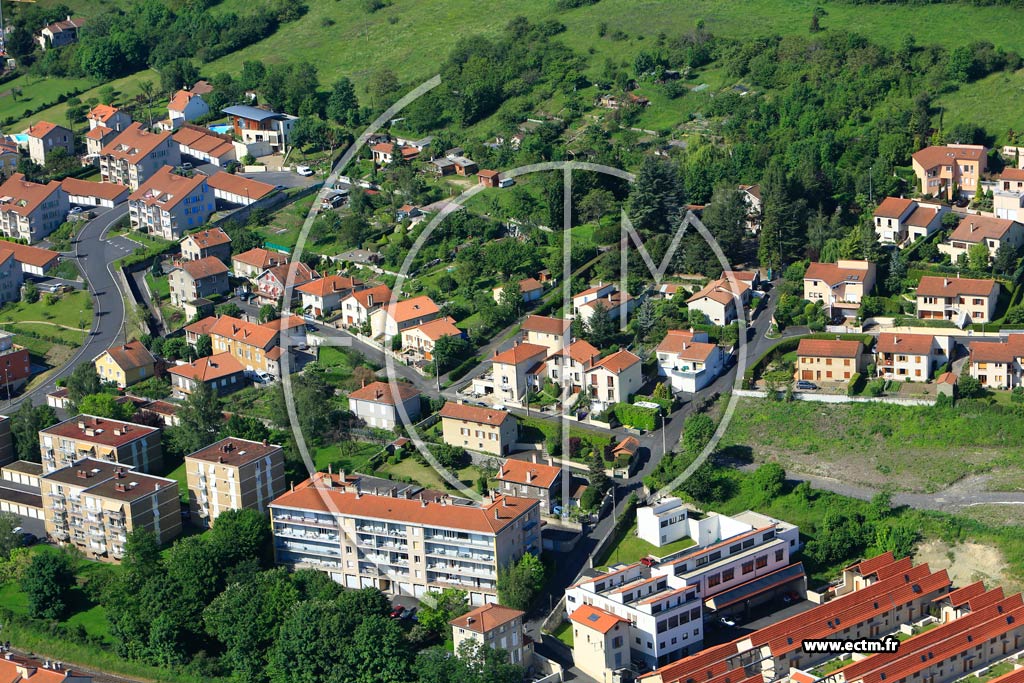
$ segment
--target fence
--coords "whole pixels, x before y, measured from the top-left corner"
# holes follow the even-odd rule
[[[877,397],[863,397],[828,394],[816,394],[797,392],[792,394],[794,400],[834,404],[855,403],[886,403],[907,406],[931,406],[935,404],[935,399],[929,399],[904,398],[887,396]],[[763,390],[749,390],[741,389],[734,392],[737,396],[745,397],[766,398],[768,393]],[[784,392],[778,391],[777,395],[782,396]]]

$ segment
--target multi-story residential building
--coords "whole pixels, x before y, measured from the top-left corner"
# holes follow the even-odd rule
[[[400,334],[404,330],[433,320],[440,316],[440,309],[434,301],[428,296],[420,296],[388,304],[371,314],[370,319],[373,336],[383,335],[388,339]]]
[[[569,619],[573,629],[573,665],[598,683],[617,683],[625,678],[621,676],[623,670],[631,668],[629,633],[630,622],[625,618],[585,603],[569,614]]]
[[[102,127],[116,131],[122,130],[132,122],[131,116],[124,110],[117,107],[105,104],[98,104],[90,110],[86,117],[88,121],[90,130]]]
[[[16,301],[20,300],[21,288],[23,283],[24,273],[16,259],[13,251],[6,248],[7,241],[0,244],[0,304]]]
[[[509,458],[499,467],[497,476],[498,488],[502,494],[516,496],[540,501],[542,513],[554,514],[554,507],[561,505],[562,468],[535,462],[530,462]]]
[[[518,282],[519,291],[524,303],[528,303],[539,300],[543,293],[543,285],[534,278],[527,278]],[[504,289],[504,285],[492,288],[492,295],[495,301],[500,303]]]
[[[1022,385],[1022,375],[1024,375],[1024,334],[1009,334],[1005,340],[997,341],[970,341],[969,370],[970,376],[976,379],[985,387],[996,389],[1011,389]]]
[[[27,136],[27,144],[30,158],[36,163],[42,166],[46,164],[47,160],[55,149],[62,149],[68,156],[72,156],[74,152],[74,141],[72,131],[60,125],[43,121],[32,125],[24,132]]]
[[[1024,244],[1024,225],[1014,220],[984,216],[969,215],[963,219],[950,235],[948,241],[938,245],[939,251],[950,256],[953,263],[959,263],[965,257],[972,246],[983,244],[988,248],[990,258],[994,258],[999,248],[1006,246],[1016,251]]]
[[[226,263],[231,262],[231,238],[222,228],[216,227],[199,231],[185,236],[180,242],[181,255],[184,260],[197,260],[208,257],[215,257]]]
[[[350,293],[341,303],[342,313],[342,324],[347,327],[364,325],[369,323],[371,315],[390,301],[392,294],[390,288],[385,285],[379,285]]]
[[[51,181],[45,185],[28,181],[22,173],[13,173],[0,187],[0,228],[5,236],[24,239],[29,245],[45,238],[65,221],[70,207],[68,196],[59,181]]]
[[[209,114],[210,110],[208,105],[199,94],[185,90],[178,90],[170,100],[168,106],[168,118],[171,130],[176,130],[185,123],[201,118]]]
[[[952,359],[955,341],[946,335],[887,333],[880,333],[875,349],[875,364],[878,376],[889,379],[918,381],[923,382],[929,381],[937,370]]]
[[[20,160],[19,146],[15,143],[5,139],[0,141],[0,176],[5,178],[16,172],[17,166]]]
[[[598,360],[586,374],[585,383],[589,392],[592,406],[598,411],[616,403],[629,402],[630,397],[638,391],[644,384],[640,357],[626,350],[621,350]]]
[[[600,358],[600,351],[587,341],[581,339],[574,341],[566,347],[562,348],[548,356],[545,362],[547,377],[570,393],[580,393],[585,385],[586,374]]]
[[[797,359],[795,379],[804,381],[847,382],[856,374],[865,371],[863,342],[852,340],[838,340],[805,338],[800,340],[797,350]]]
[[[433,355],[436,343],[441,339],[445,337],[465,338],[465,333],[456,326],[454,318],[446,316],[406,329],[402,331],[402,347],[403,351],[421,355],[425,360],[430,361],[435,360]]]
[[[168,277],[171,304],[177,306],[181,306],[197,299],[228,292],[230,288],[228,277],[228,269],[220,259],[213,257],[206,257],[201,259],[192,261],[185,261],[171,271]]]
[[[757,683],[788,678],[792,669],[807,671],[837,656],[835,652],[804,651],[803,642],[817,639],[877,639],[896,632],[902,624],[909,624],[924,617],[950,589],[950,581],[945,570],[932,573],[926,565],[913,566],[910,557],[895,561],[891,552],[854,565],[844,570],[842,583],[833,590],[833,599],[753,632],[671,663],[640,677],[641,683],[684,683],[689,680],[740,683]],[[889,681],[908,683],[913,680],[894,675]],[[798,681],[817,679],[809,676],[792,679]],[[844,680],[841,676],[828,681],[834,683]],[[918,651],[913,656],[919,660],[922,654]],[[905,643],[901,643],[899,652],[904,652]]]
[[[111,347],[93,359],[96,371],[102,381],[112,383],[122,389],[149,378],[155,375],[155,359],[151,352],[139,341],[132,341],[127,343]]]
[[[189,493],[191,518],[194,524],[213,527],[218,516],[226,510],[252,509],[266,515],[270,503],[286,491],[283,450],[279,445],[228,437],[186,456],[184,460]]]
[[[9,399],[14,391],[16,391],[26,384],[31,375],[31,366],[29,349],[14,343],[14,334],[6,331],[0,331],[0,386],[3,396]],[[0,251],[0,293],[2,293],[3,271],[4,265],[8,262]],[[0,460],[4,459],[2,449],[0,449]],[[0,437],[0,445],[5,441]]]
[[[725,352],[715,344],[709,343],[707,333],[688,330],[668,330],[665,337],[657,348],[658,373],[660,377],[668,378],[672,391],[695,392],[705,387],[716,379],[723,370],[725,362]]]
[[[279,348],[280,331],[266,326],[247,322],[230,316],[222,316],[209,328],[214,353],[229,352],[244,365],[247,373],[270,372],[272,366],[276,365],[273,358],[275,348]]]
[[[494,355],[492,359],[493,394],[501,400],[521,404],[529,391],[536,388],[538,376],[543,376],[541,367],[548,354],[548,349],[543,346],[516,342],[513,347]]]
[[[993,194],[993,211],[997,218],[1013,220],[1024,220],[1024,173],[1024,169],[1007,167],[999,174]]]
[[[5,415],[0,415],[0,465],[4,465],[13,461],[16,459],[10,425],[10,417]],[[0,480],[6,478],[6,476],[0,476]]]
[[[874,226],[879,242],[886,244],[895,244],[903,247],[922,237],[929,236],[941,228],[943,215],[949,211],[949,207],[945,205],[921,202],[904,198],[886,197],[879,205],[873,214]]]
[[[254,248],[240,254],[232,255],[231,264],[232,271],[236,277],[254,278],[268,269],[288,263],[288,255],[286,254],[261,248]]]
[[[737,305],[737,298],[741,306],[748,306],[752,297],[750,286],[745,282],[739,281],[731,284],[728,279],[720,279],[711,282],[687,299],[687,309],[701,311],[711,324],[722,326],[727,325],[738,318]]]
[[[921,195],[952,199],[960,195],[973,197],[979,187],[978,182],[987,165],[987,149],[981,145],[952,144],[944,146],[931,146],[912,154],[912,166],[920,185]]]
[[[450,445],[476,451],[498,455],[507,455],[517,437],[517,421],[513,415],[505,411],[455,403],[448,401],[439,413],[442,423],[442,437],[444,442]]]
[[[298,119],[294,116],[247,105],[234,105],[221,110],[230,117],[234,134],[239,137],[251,156],[258,157],[281,152],[288,146],[292,129]]]
[[[54,22],[44,27],[36,37],[36,41],[42,50],[61,47],[77,42],[79,29],[86,23],[85,18],[66,16],[65,20]]]
[[[547,347],[549,356],[556,354],[562,349],[564,344],[571,341],[571,336],[569,332],[571,326],[571,322],[562,318],[533,315],[528,315],[520,326],[523,334],[523,342]]]
[[[68,668],[60,662],[42,661],[19,655],[9,651],[0,656],[0,680],[12,683],[23,683],[27,681],[31,683],[93,683],[92,676]]]
[[[86,153],[89,158],[97,163],[103,148],[113,140],[118,135],[118,131],[101,125],[91,129],[85,134]]]
[[[266,270],[256,278],[256,295],[261,303],[277,304],[281,303],[290,277],[292,286],[292,298],[294,299],[300,287],[320,277],[319,273],[302,262],[294,262],[273,267]],[[283,308],[291,309],[291,301],[283,302]]]
[[[346,277],[338,275],[328,275],[328,276],[306,282],[294,288],[300,293],[303,310],[316,317],[326,316],[341,308],[341,302],[352,293],[365,287],[363,283],[350,277]]]
[[[68,467],[84,457],[136,469],[142,472],[162,472],[163,464],[160,429],[135,423],[81,414],[39,431],[39,439],[42,465],[49,472]]]
[[[951,320],[961,327],[969,323],[984,323],[991,322],[995,316],[1000,287],[998,281],[987,279],[975,279],[932,276],[923,276],[916,291],[917,319],[930,319]]]
[[[175,173],[173,167],[165,166],[152,174],[129,198],[129,213],[132,229],[141,229],[169,240],[177,240],[187,231],[204,225],[215,209],[215,201],[206,182],[206,176],[199,174],[188,176]]]
[[[876,265],[867,261],[849,260],[840,260],[837,264],[811,262],[808,266],[803,279],[804,298],[813,302],[822,301],[830,313],[837,310],[847,317],[855,316],[863,298],[871,293],[875,282],[876,272]]]
[[[370,427],[389,430],[393,430],[398,425],[404,423],[399,406],[404,407],[408,419],[414,422],[418,420],[421,413],[420,392],[411,384],[404,382],[397,382],[397,399],[390,383],[375,381],[351,392],[348,397],[348,406],[350,411]]]
[[[145,129],[136,122],[128,125],[123,131],[101,150],[99,162],[102,180],[127,186],[136,191],[152,176],[166,166],[177,167],[180,163],[180,151],[169,132],[155,133]]]
[[[361,490],[358,478],[319,472],[270,504],[276,560],[281,565],[322,570],[347,588],[374,587],[393,594],[421,597],[428,591],[453,587],[467,591],[472,606],[496,602],[498,572],[520,559],[525,553],[538,554],[542,548],[539,502],[507,496],[494,496],[479,503],[455,501],[447,497],[404,497],[394,488],[391,496]]]
[[[523,622],[524,612],[493,603],[489,603],[474,609],[450,621],[455,655],[459,656],[460,647],[464,641],[474,641],[486,647],[507,652],[511,664],[528,668],[533,656],[533,643],[525,634]]]
[[[127,535],[138,528],[152,531],[161,545],[170,542],[181,533],[182,525],[178,485],[175,480],[144,474],[126,466],[92,458],[83,458],[66,467],[43,475],[40,480],[44,506],[44,521],[47,534],[57,542],[74,545],[88,558],[106,561],[118,561],[123,557]]]
[[[233,355],[226,351],[194,360],[189,363],[168,367],[167,372],[170,377],[172,390],[177,393],[185,395],[193,394],[200,383],[205,384],[219,396],[223,396],[246,387],[250,384],[246,380],[244,367]]]

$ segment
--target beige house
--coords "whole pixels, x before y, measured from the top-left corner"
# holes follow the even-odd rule
[[[742,306],[746,307],[750,302],[752,296],[750,286],[745,282],[739,281],[734,284],[725,279],[718,279],[710,283],[687,299],[687,306],[689,310],[697,310],[703,313],[708,321],[712,324],[722,326],[727,325],[738,318],[737,305],[737,298]]]
[[[168,278],[171,304],[177,306],[202,298],[217,294],[224,294],[230,290],[228,278],[228,269],[220,259],[211,256],[193,261],[187,261],[172,270]]]
[[[72,131],[62,126],[48,122],[42,121],[29,127],[25,132],[27,136],[29,156],[37,164],[44,166],[52,153],[56,149],[63,149],[69,157],[74,154],[74,143]]]
[[[491,649],[502,650],[508,653],[510,663],[517,666],[528,667],[532,658],[533,650],[532,641],[526,637],[523,624],[524,612],[503,606],[496,603],[491,603],[479,607],[450,621],[455,655],[459,655],[460,647],[464,641],[474,641]]]
[[[1024,245],[1024,225],[1014,220],[984,216],[969,215],[963,219],[950,235],[949,240],[938,245],[939,251],[950,256],[953,263],[959,263],[973,245],[984,244],[988,249],[990,258],[994,258],[999,248],[1003,246],[1009,246],[1015,250]]]
[[[920,202],[904,198],[886,197],[879,205],[873,215],[874,228],[880,243],[906,246],[919,238],[929,236],[941,228],[942,216],[950,210],[946,205]]]
[[[502,494],[538,500],[544,513],[553,515],[553,508],[561,503],[562,469],[554,466],[509,458],[499,468],[497,476],[498,487]]]
[[[993,194],[993,212],[997,218],[1013,220],[1024,220],[1024,179],[1024,169],[1007,167],[999,174]]]
[[[413,298],[396,302],[392,306],[389,302],[369,316],[374,337],[382,334],[388,339],[400,334],[404,330],[434,320],[440,316],[440,309],[434,301],[428,296],[418,296]]]
[[[233,355],[225,351],[182,364],[168,367],[167,372],[171,381],[172,390],[178,394],[189,395],[195,392],[200,384],[207,385],[217,396],[223,396],[251,385],[245,378],[245,368]]]
[[[410,421],[418,421],[421,413],[420,392],[411,384],[404,382],[397,382],[397,399],[390,382],[375,381],[351,392],[348,397],[348,410],[372,428],[391,430],[404,422],[399,405],[403,408]]]
[[[923,276],[916,291],[917,319],[938,319],[955,321],[960,328],[969,323],[989,323],[995,316],[1000,287],[996,281],[976,279],[929,276]]]
[[[439,413],[442,423],[442,438],[445,443],[470,450],[498,455],[507,455],[516,441],[518,433],[516,418],[508,412],[455,403],[448,401]]]
[[[542,548],[539,505],[536,501],[497,495],[472,503],[458,504],[442,492],[391,484],[382,490],[362,482],[363,477],[343,474],[317,473],[270,503],[276,562],[289,567],[318,569],[346,588],[374,588],[398,596],[423,597],[427,591],[454,587],[467,592],[471,606],[496,602],[498,572],[527,553],[538,554]]]
[[[215,257],[228,264],[231,259],[231,238],[222,228],[216,227],[198,231],[184,237],[180,244],[182,259],[187,260],[198,260],[209,257]]]
[[[14,173],[0,185],[0,230],[7,237],[24,239],[29,245],[43,239],[65,222],[70,206],[68,196],[59,181],[51,181],[45,185],[28,181],[22,173]]]
[[[39,436],[42,466],[49,472],[68,467],[84,457],[137,469],[142,472],[160,472],[163,467],[160,429],[135,423],[81,414],[39,431]]]
[[[625,402],[643,386],[641,359],[627,350],[621,350],[596,362],[586,374],[585,382],[590,394],[592,404],[596,409],[601,410],[616,403]]]
[[[517,343],[512,347],[492,357],[492,371],[494,395],[502,400],[517,403],[521,402],[530,390],[535,388],[537,376],[543,373],[541,367],[549,351],[543,346],[526,343]]]
[[[618,683],[619,679],[614,672],[631,667],[629,635],[629,621],[622,617],[591,605],[583,604],[569,615],[573,630],[573,661],[575,666],[592,678],[601,683]]]
[[[574,393],[580,392],[584,386],[586,374],[600,358],[600,351],[588,342],[584,340],[575,340],[566,349],[562,349],[548,357],[545,363],[546,367],[547,377],[557,384]]]
[[[530,344],[544,346],[548,349],[548,354],[552,355],[560,352],[565,342],[571,339],[569,332],[571,323],[561,318],[535,315],[528,315],[520,326],[523,334],[523,341]]]
[[[102,180],[127,186],[137,191],[143,183],[165,166],[178,167],[181,162],[179,147],[169,132],[153,133],[136,122],[130,124],[101,150],[99,162]],[[205,175],[202,179],[205,185]]]
[[[66,19],[49,24],[42,29],[35,39],[43,51],[68,45],[77,41],[79,29],[86,24],[85,19],[66,15]]]
[[[232,255],[231,264],[232,271],[236,277],[254,278],[271,268],[288,263],[288,255],[286,254],[262,248],[254,248],[240,254]]]
[[[797,349],[796,379],[805,381],[838,382],[848,382],[854,374],[864,372],[863,344],[859,341],[849,340],[830,340],[803,338]]]
[[[192,524],[210,527],[221,513],[227,510],[252,509],[266,515],[270,503],[286,491],[283,450],[279,445],[228,437],[186,456],[184,460],[189,493]]]
[[[987,149],[981,145],[952,144],[944,146],[931,146],[912,154],[912,166],[919,183],[921,194],[951,200],[961,194],[971,197],[977,192],[979,181],[987,166]]]
[[[90,110],[86,117],[88,121],[90,130],[94,130],[98,128],[105,128],[115,131],[119,131],[128,126],[132,121],[131,116],[124,110],[117,107],[106,104],[98,104]]]
[[[838,308],[846,317],[855,316],[863,298],[871,293],[875,282],[876,272],[875,264],[866,261],[850,260],[839,260],[836,264],[811,262],[808,266],[803,279],[804,298],[812,302],[822,301],[830,312]]]
[[[117,136],[118,131],[108,127],[101,125],[90,129],[85,135],[86,153],[91,158],[97,159],[101,153],[103,148],[113,140]]]
[[[994,389],[1011,389],[1022,385],[1022,368],[1024,368],[1024,334],[1008,334],[1006,341],[971,341],[970,346],[969,369],[970,376],[978,380],[983,386]]]
[[[128,343],[112,347],[96,357],[93,361],[98,375],[102,381],[112,383],[122,389],[143,380],[153,377],[155,373],[155,358],[145,346],[139,341],[133,341]]]
[[[206,176],[199,174],[188,176],[177,173],[171,166],[164,166],[148,175],[137,190],[129,196],[129,217],[132,228],[150,233],[168,240],[177,240],[186,232],[204,225],[215,209],[215,200],[206,182]]]
[[[259,325],[228,316],[220,316],[208,330],[215,354],[225,352],[232,354],[245,368],[247,373],[268,372],[273,375],[278,374],[274,371],[281,353],[280,340],[280,327],[275,329],[267,325]]]
[[[878,376],[889,379],[904,380],[908,378],[912,381],[928,382],[939,368],[950,361],[955,343],[951,337],[944,335],[888,333],[880,333],[875,350],[875,363]]]
[[[363,283],[352,278],[338,275],[328,275],[328,276],[312,280],[294,288],[300,294],[303,310],[316,317],[326,317],[341,307],[341,302],[352,293],[365,287]]]
[[[523,280],[519,281],[518,286],[524,303],[529,303],[540,299],[543,293],[543,285],[534,278],[528,278]],[[504,290],[504,286],[499,286],[492,289],[492,295],[495,301],[500,303],[502,294]]]
[[[385,285],[380,285],[353,292],[341,301],[342,317],[341,322],[345,327],[358,326],[368,323],[371,315],[389,302],[392,295],[390,288]]]
[[[460,338],[464,336],[463,331],[456,327],[454,318],[447,316],[402,331],[402,351],[410,351],[422,355],[425,360],[433,360],[433,354],[436,342],[443,337],[449,336]]]
[[[83,458],[68,466],[40,477],[41,491],[44,501],[44,522],[47,535],[59,543],[74,545],[89,559],[117,562],[123,557],[127,535],[137,529],[146,529],[154,533],[159,544],[167,544],[180,535],[182,528],[178,483],[174,480],[148,475],[118,464],[91,458]]]

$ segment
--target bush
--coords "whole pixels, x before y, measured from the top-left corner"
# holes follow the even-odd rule
[[[877,378],[867,383],[865,391],[870,397],[879,397],[884,393],[886,384],[885,380],[881,378]]]
[[[855,373],[850,379],[847,388],[847,396],[853,396],[860,393],[863,388],[865,379],[861,373]]]
[[[618,420],[624,425],[647,431],[652,431],[656,428],[659,411],[657,410],[640,406],[622,403],[619,403],[613,406],[613,411]]]

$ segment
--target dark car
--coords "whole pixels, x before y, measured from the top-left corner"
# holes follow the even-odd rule
[[[29,532],[25,532],[21,534],[21,541],[22,545],[26,547],[31,546],[37,543],[39,539],[36,535]]]
[[[811,391],[819,389],[817,385],[812,382],[801,380],[796,382],[795,388],[800,391]]]
[[[416,607],[404,609],[401,613],[399,618],[403,620],[407,620],[412,618],[416,611]]]

